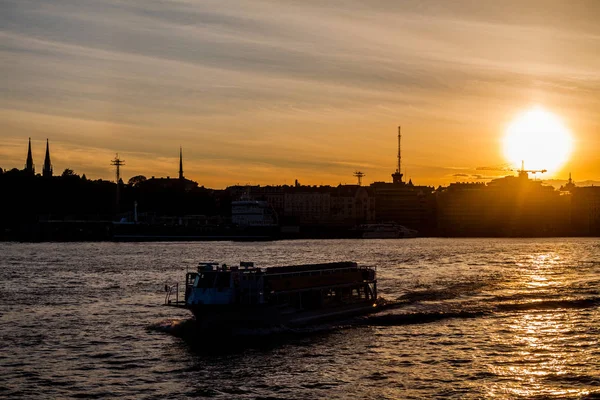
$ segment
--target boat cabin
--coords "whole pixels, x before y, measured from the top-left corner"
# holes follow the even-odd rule
[[[241,262],[239,266],[230,266],[213,262],[204,262],[199,264],[196,272],[186,273],[185,292],[185,300],[181,302],[177,299],[175,305],[180,304],[185,307],[228,305],[264,305],[287,306],[297,309],[319,309],[329,306],[362,302],[375,302],[377,298],[375,268],[358,266],[356,262],[343,262],[264,268],[255,267],[253,262]],[[169,293],[165,301],[171,305]]]

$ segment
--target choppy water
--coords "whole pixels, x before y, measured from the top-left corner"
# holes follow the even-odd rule
[[[355,240],[254,243],[20,244],[0,243],[0,396],[11,398],[181,398],[188,397],[288,399],[297,398],[532,398],[600,398],[600,241],[591,239],[515,240],[481,239],[418,239],[414,240]],[[164,283],[182,279],[187,265],[213,260],[232,263],[247,260],[265,266],[312,262],[351,260],[378,266],[380,296],[398,304],[382,313],[309,330],[276,333],[254,332],[225,341],[182,336],[190,322],[186,311],[163,307]]]

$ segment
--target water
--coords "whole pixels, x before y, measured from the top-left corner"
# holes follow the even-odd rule
[[[290,399],[294,398],[373,399],[396,398],[600,398],[600,241],[593,239],[503,240],[493,239],[420,239],[412,240],[348,240],[253,243],[132,243],[0,244],[0,395],[9,398],[182,398],[189,397]],[[183,279],[186,266],[211,259],[232,264],[246,259],[262,266],[315,262],[350,260],[378,266],[379,293],[395,306],[375,315],[297,331],[268,332],[256,331],[223,341],[212,338],[190,339],[186,334],[191,323],[187,311],[163,307],[164,283]]]

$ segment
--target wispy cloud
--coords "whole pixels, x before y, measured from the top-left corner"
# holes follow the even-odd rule
[[[520,108],[541,101],[560,111],[586,141],[597,143],[594,133],[599,121],[600,60],[595,49],[600,48],[600,29],[594,18],[600,7],[594,0],[572,4],[551,0],[486,2],[484,7],[465,0],[450,1],[296,2],[145,1],[9,0],[0,3],[0,118],[0,139],[4,144],[31,136],[39,140],[49,137],[66,151],[74,146],[97,155],[96,149],[104,149],[107,155],[114,152],[147,154],[138,161],[133,155],[129,164],[139,172],[165,174],[152,169],[142,159],[168,159],[182,143],[199,179],[221,187],[234,180],[265,181],[274,177],[303,178],[308,183],[345,181],[355,167],[364,168],[372,180],[386,180],[395,163],[395,126],[401,122],[406,128],[404,150],[407,167],[417,182],[444,183],[451,177],[446,169],[426,165],[489,165],[501,162],[496,143],[504,123]],[[600,163],[582,152],[580,171],[590,174]],[[73,160],[75,170],[90,167],[81,160]],[[2,164],[15,161],[2,155]],[[98,166],[97,174],[107,173]]]

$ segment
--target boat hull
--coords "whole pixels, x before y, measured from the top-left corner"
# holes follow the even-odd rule
[[[242,305],[195,305],[186,307],[192,312],[200,328],[207,330],[214,330],[218,331],[242,328],[260,328],[283,327],[294,328],[345,319],[378,311],[376,304],[371,301],[339,305],[320,309],[306,310],[298,310],[279,306],[265,305],[246,306]]]

